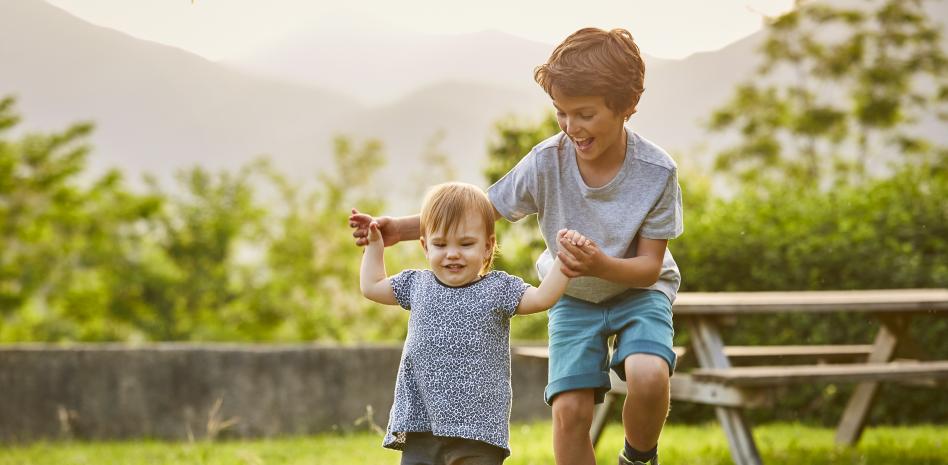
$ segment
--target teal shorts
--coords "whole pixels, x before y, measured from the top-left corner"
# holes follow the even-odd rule
[[[592,303],[564,295],[549,311],[549,360],[548,383],[543,398],[549,406],[557,394],[568,391],[591,388],[595,390],[595,402],[601,404],[611,385],[608,369],[612,368],[622,380],[626,379],[624,361],[630,354],[643,353],[659,356],[667,362],[670,376],[674,370],[676,358],[673,348],[672,306],[667,296],[660,291],[650,290],[631,290],[601,303]],[[615,334],[611,361],[609,360],[608,339]]]

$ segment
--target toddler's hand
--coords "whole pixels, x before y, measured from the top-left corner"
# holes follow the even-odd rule
[[[557,234],[559,250],[556,254],[562,264],[561,270],[566,277],[574,278],[580,276],[598,276],[604,256],[599,248],[594,242],[575,230],[562,229]]]
[[[370,243],[382,240],[382,235],[379,229],[380,227],[378,221],[372,221],[368,226],[369,231],[367,235],[368,242]]]
[[[557,234],[558,243],[564,241],[578,247],[584,247],[591,244],[590,240],[576,230],[566,229],[561,229]]]

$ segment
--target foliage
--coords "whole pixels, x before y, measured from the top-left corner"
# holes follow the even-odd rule
[[[16,141],[0,138],[0,241],[3,245],[0,262],[0,340],[60,340],[66,338],[93,340],[124,338],[129,334],[128,317],[136,311],[135,307],[115,308],[112,296],[125,291],[125,279],[136,277],[129,270],[146,271],[136,264],[146,251],[137,246],[144,237],[143,224],[155,218],[162,205],[161,198],[131,194],[123,186],[121,176],[113,170],[84,186],[76,180],[84,168],[88,147],[81,142],[92,130],[92,124],[81,123],[55,134],[26,134]],[[6,97],[0,104],[0,137],[20,120],[12,111],[14,100]]]
[[[692,291],[778,290],[793,289],[857,289],[923,287],[943,287],[948,285],[948,226],[948,171],[943,167],[905,165],[893,177],[825,192],[795,189],[791,186],[773,183],[746,190],[730,199],[713,198],[691,212],[687,219],[687,234],[673,242],[676,259],[688,272],[682,287]]]
[[[717,154],[716,168],[745,181],[767,179],[813,186],[859,181],[888,162],[902,163],[929,160],[934,156],[944,156],[925,139],[912,133],[913,126],[928,116],[937,114],[942,123],[948,118],[948,60],[941,48],[942,33],[937,23],[926,15],[923,0],[874,0],[853,8],[838,8],[825,2],[801,1],[794,10],[773,20],[767,28],[768,36],[762,48],[763,63],[756,75],[738,87],[730,101],[713,113],[708,126],[718,132],[737,130],[740,136],[737,143]]]
[[[495,135],[488,145],[488,164],[484,171],[488,184],[493,184],[509,171],[536,145],[543,140],[559,132],[559,127],[554,115],[550,113],[540,122],[533,124],[510,118],[499,121],[495,126]],[[501,221],[497,223],[496,232],[499,246],[499,253],[495,261],[495,268],[523,278],[535,285],[539,284],[534,264],[540,253],[546,248],[543,239],[540,235],[536,216],[532,215],[516,223]],[[519,317],[512,320],[512,337],[516,339],[546,339],[547,314],[543,313]]]
[[[687,234],[672,243],[677,262],[683,271],[683,291],[834,290],[841,289],[948,288],[948,202],[948,166],[907,165],[900,168],[893,177],[829,191],[801,190],[775,183],[747,190],[731,199],[710,199],[686,216]],[[725,335],[728,344],[871,343],[879,322],[859,315],[776,315],[764,317],[747,317],[735,322]],[[805,388],[787,393],[781,402],[791,407],[776,413],[781,419],[820,418],[828,422],[838,417],[850,388],[836,389]],[[906,397],[896,405],[886,402],[876,411],[887,411],[886,422],[944,418],[948,413],[944,393],[924,391],[921,395]],[[914,319],[910,338],[936,358],[948,358],[948,343],[943,336],[948,329],[945,318],[921,316]],[[688,341],[686,333],[677,342],[684,345]]]
[[[166,190],[152,180],[148,194],[135,194],[125,187],[118,172],[109,172],[85,186],[83,178],[91,124],[79,124],[57,134],[28,134],[14,141],[0,133],[0,243],[0,341],[209,340],[267,341],[333,340],[337,341],[391,339],[403,335],[405,313],[371,304],[358,294],[358,266],[361,255],[344,225],[352,204],[379,211],[384,203],[368,189],[374,172],[385,162],[380,143],[371,140],[358,148],[344,136],[336,139],[334,167],[323,174],[316,189],[308,192],[288,181],[262,159],[235,172],[210,173],[199,166],[179,173],[176,188]],[[13,113],[13,99],[0,102],[0,131],[9,131],[20,119]],[[406,252],[395,250],[389,253],[391,261],[410,262]],[[260,192],[277,196],[266,203]]]

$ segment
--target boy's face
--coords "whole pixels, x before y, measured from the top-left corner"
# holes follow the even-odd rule
[[[455,287],[467,284],[477,279],[482,267],[492,252],[494,237],[488,237],[484,220],[478,215],[468,215],[451,230],[446,233],[438,231],[429,232],[427,236],[420,239],[431,269],[439,280],[444,284]]]
[[[603,162],[623,159],[626,149],[623,136],[624,132],[623,125],[625,115],[615,113],[606,106],[604,96],[570,96],[563,94],[554,86],[551,93],[559,126],[573,142],[576,148],[577,155],[581,160],[589,162]]]

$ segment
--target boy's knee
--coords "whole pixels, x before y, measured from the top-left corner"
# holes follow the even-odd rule
[[[663,358],[648,354],[634,354],[625,359],[626,379],[629,394],[635,393],[642,395],[667,395],[670,384],[668,363]]]
[[[553,420],[555,424],[567,427],[577,427],[585,425],[586,430],[591,426],[595,403],[592,389],[583,389],[560,393],[553,400],[552,406]]]

